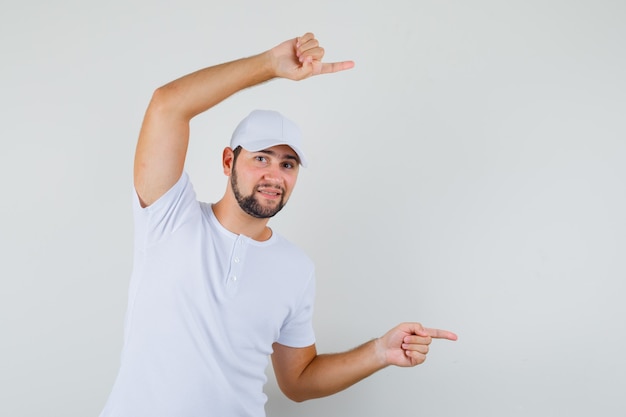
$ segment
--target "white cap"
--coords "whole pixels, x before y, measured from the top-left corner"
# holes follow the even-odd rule
[[[288,145],[296,152],[303,167],[307,167],[307,160],[302,149],[302,137],[301,132],[296,124],[279,113],[275,111],[267,110],[254,110],[245,118],[240,122],[233,133],[230,143],[230,147],[234,149],[239,146],[249,151],[254,152],[266,149],[278,145]]]

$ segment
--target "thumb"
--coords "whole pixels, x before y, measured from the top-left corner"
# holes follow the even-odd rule
[[[414,328],[414,333],[419,336],[425,337],[430,336],[428,332],[425,328],[420,325],[419,325]]]
[[[309,77],[314,74],[313,58],[309,56],[310,57],[307,57],[302,61],[301,66],[299,70],[301,78],[302,79]]]

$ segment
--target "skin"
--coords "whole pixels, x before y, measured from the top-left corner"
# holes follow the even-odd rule
[[[182,174],[189,140],[189,123],[192,118],[216,105],[236,92],[275,78],[284,78],[298,81],[314,76],[351,69],[355,64],[351,61],[323,63],[324,50],[312,33],[307,33],[300,37],[288,40],[258,55],[206,68],[177,79],[156,90],[146,112],[137,144],[134,169],[134,184],[142,206],[147,208],[176,183]],[[315,345],[302,348],[294,348],[275,343],[273,347],[272,361],[279,386],[288,397],[297,402],[333,394],[390,365],[410,367],[424,363],[433,339],[457,340],[457,336],[452,332],[424,327],[419,323],[402,323],[382,336],[347,352],[332,354],[318,354]],[[289,146],[280,145],[256,152],[241,151],[235,163],[234,153],[231,148],[225,148],[222,157],[223,173],[230,178],[236,173],[237,187],[243,196],[252,196],[263,209],[274,212],[281,200],[286,204],[296,183],[299,169],[297,155]],[[272,231],[266,226],[270,219],[251,215],[240,207],[232,187],[232,181],[228,181],[224,196],[212,206],[216,217],[225,228],[236,234],[242,234],[260,241],[270,239]]]

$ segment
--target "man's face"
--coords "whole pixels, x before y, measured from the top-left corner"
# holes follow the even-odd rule
[[[278,145],[261,151],[252,152],[242,149],[234,162],[230,178],[232,190],[239,205],[247,214],[256,218],[271,218],[282,209],[286,203],[296,182],[299,166],[297,155],[288,145]]]

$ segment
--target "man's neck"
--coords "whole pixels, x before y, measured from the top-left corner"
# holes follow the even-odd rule
[[[272,235],[272,231],[267,225],[269,219],[265,218],[261,219],[251,216],[243,211],[236,202],[231,202],[226,196],[212,206],[213,212],[222,226],[231,232],[240,235],[244,235],[258,241],[267,241]]]

